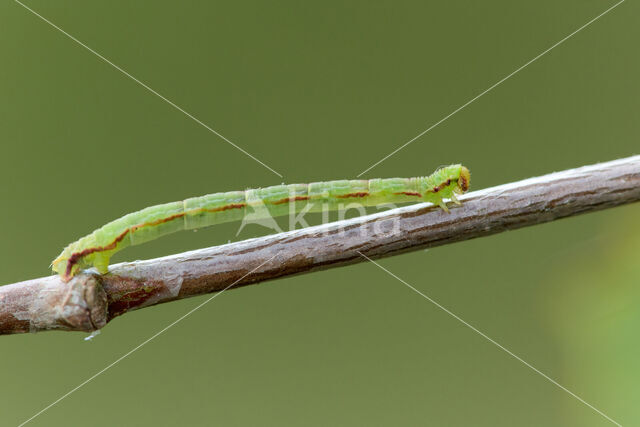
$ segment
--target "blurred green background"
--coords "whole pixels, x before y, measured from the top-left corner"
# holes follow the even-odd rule
[[[145,206],[218,191],[296,182],[351,178],[614,4],[610,1],[295,2],[26,1],[29,6],[285,176],[279,178],[17,4],[0,1],[0,220],[2,224],[0,284],[49,274],[48,265],[63,246],[108,221]],[[32,426],[298,425],[607,426],[610,422],[369,263],[270,282],[225,293],[31,422]],[[639,425],[640,327],[640,205],[633,205],[384,260],[380,263],[623,425]],[[442,164],[461,162],[470,167],[475,189],[638,153],[640,4],[629,0],[366,174],[367,178],[426,175]],[[203,301],[202,297],[145,309],[112,321],[94,341],[84,342],[85,334],[53,332],[0,337],[0,425],[17,425]],[[158,256],[254,236],[268,231],[250,225],[236,238],[237,223],[166,238],[120,253],[113,262]]]

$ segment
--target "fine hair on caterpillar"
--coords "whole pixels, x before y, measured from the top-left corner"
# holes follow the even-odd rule
[[[129,246],[136,245],[182,230],[193,230],[221,223],[243,220],[238,233],[249,223],[256,223],[278,231],[282,231],[273,218],[289,214],[289,229],[295,229],[297,225],[308,226],[304,218],[305,213],[322,212],[324,221],[330,211],[338,211],[339,220],[345,219],[348,211],[356,210],[361,215],[366,213],[365,207],[372,206],[381,207],[407,203],[430,202],[448,212],[445,199],[460,205],[456,197],[468,190],[470,183],[470,173],[466,167],[458,164],[440,168],[428,176],[409,178],[396,178],[361,180],[341,180],[300,184],[281,185],[246,190],[217,193],[149,207],[122,217],[107,224],[88,235],[68,245],[52,263],[53,271],[61,275],[64,280],[68,280],[83,268],[94,267],[101,273],[107,273],[111,255]],[[375,224],[379,228],[372,233],[389,233],[398,232],[397,226],[390,224]]]

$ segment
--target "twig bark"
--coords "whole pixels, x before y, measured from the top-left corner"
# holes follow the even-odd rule
[[[461,197],[462,207],[453,206],[450,213],[423,203],[356,218],[154,259],[112,265],[108,274],[102,276],[85,272],[64,283],[55,275],[0,287],[0,334],[57,330],[91,331],[102,328],[112,319],[129,311],[170,301],[222,290],[232,284],[234,288],[286,276],[364,261],[359,251],[370,258],[378,258],[470,239],[634,202],[640,201],[640,155],[556,173],[469,193]]]

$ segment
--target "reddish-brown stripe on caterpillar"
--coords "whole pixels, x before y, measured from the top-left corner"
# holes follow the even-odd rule
[[[451,181],[449,178],[448,180],[441,184],[437,186],[433,187],[434,188],[428,191],[430,191],[434,193],[436,193],[443,189],[444,188],[450,185]]]
[[[159,219],[155,221],[141,224],[138,224],[130,227],[123,233],[129,232],[133,232],[140,228],[146,227],[149,226],[153,226],[168,222],[175,219],[179,218],[184,217],[185,213],[183,212],[181,213],[172,215],[166,218]]]
[[[334,197],[339,198],[356,198],[369,196],[369,192],[355,192],[357,193],[352,193],[341,195],[337,195]]]
[[[187,213],[183,212],[171,216],[154,221],[135,225],[128,228],[116,237],[113,242],[107,245],[90,248],[85,249],[79,252],[74,253],[68,258],[66,270],[66,277],[70,276],[73,266],[82,258],[96,252],[100,252],[115,249],[118,243],[124,239],[128,233],[133,232],[140,228],[159,225],[175,219],[184,217]],[[241,203],[237,204],[231,204],[213,209],[197,209],[187,212],[190,213],[195,213],[200,211],[205,212],[216,212],[244,207],[247,204]]]
[[[113,242],[108,245],[85,249],[82,251],[74,253],[68,258],[66,271],[66,275],[68,278],[71,274],[73,266],[77,263],[79,259],[93,253],[108,250],[115,249],[118,242],[122,241],[127,234],[131,230],[127,229],[116,237]]]
[[[417,192],[398,192],[393,194],[398,195],[403,195],[412,196],[421,197],[421,194]]]
[[[296,197],[284,198],[276,201],[270,202],[269,203],[273,205],[277,205],[286,203],[290,202],[303,201],[308,200],[311,198],[308,196],[294,196]]]
[[[205,212],[218,212],[233,209],[242,208],[246,206],[246,204],[244,203],[239,203],[237,204],[231,204],[223,206],[218,208],[208,209],[200,208],[202,209],[197,209],[187,212],[190,213],[195,213],[199,211]]]

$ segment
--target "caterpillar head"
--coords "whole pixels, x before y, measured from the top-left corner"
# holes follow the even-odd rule
[[[470,182],[470,171],[464,166],[461,165],[456,187],[454,191],[459,194],[462,194],[469,190]]]
[[[464,166],[460,164],[453,164],[455,165],[446,166],[439,169],[430,176],[424,179],[425,194],[437,194],[444,198],[450,198],[453,193],[458,194],[462,194],[469,190],[470,182],[470,171]]]

